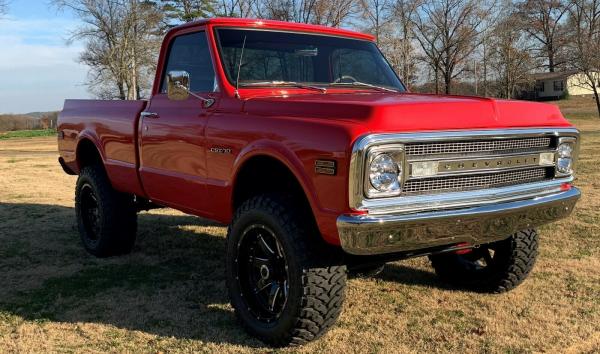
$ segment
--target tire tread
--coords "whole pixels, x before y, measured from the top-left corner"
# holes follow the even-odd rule
[[[131,252],[135,242],[137,227],[137,212],[133,203],[133,196],[119,192],[113,189],[109,179],[102,165],[89,165],[82,169],[77,182],[76,195],[76,204],[78,228],[85,248],[90,253],[98,257],[107,257],[126,254]],[[79,199],[80,185],[86,182],[91,184],[98,199],[101,208],[102,218],[100,241],[97,247],[92,249],[83,240],[85,230],[79,212]]]
[[[538,232],[534,229],[527,229],[515,233],[507,240],[500,241],[506,249],[504,251],[506,258],[502,260],[502,264],[491,273],[476,274],[466,271],[456,260],[457,255],[451,254],[443,254],[430,256],[431,263],[438,276],[452,284],[466,287],[477,291],[495,293],[500,293],[509,291],[515,288],[519,285],[526,279],[533,268],[538,254]]]
[[[301,279],[302,287],[301,309],[296,316],[293,328],[289,333],[278,338],[264,337],[260,339],[274,346],[301,345],[320,337],[332,326],[340,315],[345,296],[345,289],[347,277],[346,266],[340,262],[340,258],[338,254],[316,237],[309,239],[310,234],[314,235],[314,230],[306,220],[311,220],[299,210],[287,207],[294,204],[278,196],[264,195],[249,199],[239,207],[228,229],[228,238],[231,234],[232,227],[243,214],[252,210],[260,209],[266,211],[280,222],[291,242],[295,256],[300,258],[300,264],[304,265]],[[251,333],[256,333],[242,321],[242,325]]]

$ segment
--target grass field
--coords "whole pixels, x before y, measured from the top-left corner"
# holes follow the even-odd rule
[[[137,245],[133,254],[120,258],[96,259],[85,253],[78,240],[73,207],[74,177],[65,175],[57,163],[55,138],[0,140],[0,352],[266,352],[271,350],[247,335],[236,323],[226,295],[223,266],[226,228],[167,209],[140,213]],[[438,281],[426,259],[422,258],[390,264],[377,278],[349,280],[344,310],[336,326],[320,340],[300,348],[276,350],[283,352],[356,353],[427,352],[510,353],[546,352],[600,353],[600,167],[600,120],[594,114],[593,101],[570,101],[563,103],[564,111],[583,132],[583,140],[576,184],[583,189],[583,197],[571,218],[541,229],[542,240],[538,262],[529,279],[513,292],[499,295],[483,295],[456,290]]]
[[[0,132],[0,140],[6,139],[19,138],[45,137],[50,136],[56,136],[56,129],[43,129],[41,130],[21,130],[5,132]]]

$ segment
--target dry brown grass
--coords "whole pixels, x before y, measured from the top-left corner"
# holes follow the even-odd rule
[[[55,140],[51,137],[0,141],[0,352],[234,352],[271,351],[259,342],[245,334],[236,323],[226,295],[223,271],[223,261],[225,228],[172,210],[145,212],[140,215],[139,241],[133,254],[124,257],[100,260],[87,255],[79,244],[73,210],[74,177],[65,175],[56,162]],[[381,276],[370,279],[354,279],[349,282],[347,300],[339,323],[323,339],[301,348],[280,350],[284,352],[480,352],[485,353],[542,352],[600,353],[600,161],[600,119],[594,117],[588,104],[566,103],[566,115],[575,114],[575,124],[584,132],[577,184],[583,189],[584,195],[573,217],[542,229],[541,253],[536,267],[528,280],[513,292],[500,295],[483,295],[451,289],[437,280],[425,258],[390,264]]]

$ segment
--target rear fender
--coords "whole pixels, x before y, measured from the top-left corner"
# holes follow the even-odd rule
[[[89,130],[84,130],[77,136],[76,150],[75,148],[76,154],[76,165],[77,171],[72,171],[79,174],[82,168],[83,168],[82,163],[82,156],[80,156],[81,150],[81,144],[86,141],[90,141],[95,147],[101,159],[104,166],[105,166],[106,159],[105,154],[101,146],[100,140],[94,133]]]

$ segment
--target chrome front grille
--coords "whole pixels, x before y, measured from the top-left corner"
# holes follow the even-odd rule
[[[574,128],[545,128],[424,132],[388,134],[368,134],[355,142],[350,163],[349,204],[352,209],[369,211],[372,215],[456,208],[493,203],[497,200],[505,201],[556,192],[565,183],[572,182],[573,176],[556,175],[557,147],[561,138],[579,139],[579,132]],[[369,192],[374,188],[370,180],[370,165],[374,156],[382,153],[390,155],[401,168],[400,185],[396,192],[383,195],[373,195]]]
[[[542,181],[548,177],[547,168],[538,168],[482,174],[453,177],[440,177],[408,180],[404,185],[402,193],[407,194],[460,191],[468,190],[492,188]]]
[[[437,142],[415,143],[406,145],[405,150],[406,155],[416,157],[426,155],[451,154],[489,153],[496,152],[505,153],[508,151],[533,151],[549,149],[553,140],[549,137],[529,137],[527,138],[517,138],[498,140],[472,141],[444,142]]]
[[[540,153],[552,151],[555,143],[552,136],[531,136],[529,137],[518,137],[469,140],[416,142],[405,145],[406,165],[410,167],[402,188],[402,195],[408,195],[430,193],[429,194],[495,188],[542,181],[548,178],[552,178],[552,168],[538,164]],[[414,177],[411,172],[413,164],[420,161],[438,161],[440,167],[437,176],[425,177]]]

